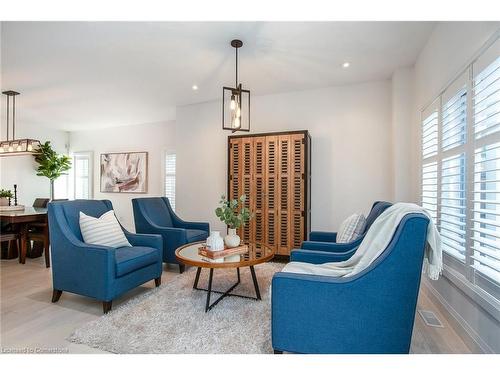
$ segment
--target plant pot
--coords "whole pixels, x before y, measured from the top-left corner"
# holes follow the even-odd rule
[[[228,230],[228,234],[229,235],[225,236],[224,241],[227,247],[231,248],[236,247],[240,245],[240,238],[236,233],[236,229],[230,228]]]
[[[8,206],[9,204],[9,198],[5,197],[1,197],[0,200],[0,206]]]

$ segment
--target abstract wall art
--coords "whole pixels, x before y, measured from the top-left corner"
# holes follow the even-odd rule
[[[106,193],[147,193],[147,178],[148,156],[148,152],[124,152],[120,153],[107,153],[101,154],[100,161],[100,191]]]

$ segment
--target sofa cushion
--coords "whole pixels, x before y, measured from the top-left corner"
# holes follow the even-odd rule
[[[136,270],[161,261],[161,256],[159,250],[154,248],[137,246],[135,247],[123,247],[116,249],[115,253],[116,275],[120,277]]]
[[[126,246],[131,246],[126,237],[112,209],[98,217],[93,217],[80,212],[79,218],[80,222],[80,228],[83,239],[85,243],[90,244],[113,247],[116,248]]]
[[[192,242],[201,241],[205,240],[208,236],[208,232],[206,231],[194,229],[187,229],[186,232],[187,242]]]
[[[337,234],[336,243],[348,243],[354,241],[362,235],[365,224],[365,218],[363,214],[353,214],[343,221]]]

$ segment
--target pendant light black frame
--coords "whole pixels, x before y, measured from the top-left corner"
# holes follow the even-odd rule
[[[223,87],[222,104],[222,130],[230,130],[233,132],[241,131],[250,132],[250,90],[243,89],[241,83],[238,83],[238,49],[243,46],[243,42],[237,39],[231,40],[231,46],[235,49],[236,59],[235,74],[236,78],[235,83],[235,87],[229,87],[225,86]],[[240,112],[243,116],[244,100],[245,101],[248,114],[248,127],[243,127],[242,115],[240,122],[240,127],[234,128],[231,123],[226,124],[225,118],[226,112],[225,110],[226,98],[232,98],[230,97],[235,96],[239,98],[240,108]]]

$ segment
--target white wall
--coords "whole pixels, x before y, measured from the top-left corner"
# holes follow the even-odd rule
[[[109,128],[74,132],[70,132],[70,148],[71,152],[93,151],[94,169],[93,173],[94,199],[109,199],[113,204],[114,209],[120,222],[129,230],[135,231],[131,199],[136,197],[153,196],[163,196],[164,192],[164,157],[165,151],[175,151],[177,144],[175,140],[175,121],[168,122]],[[118,193],[100,193],[100,154],[108,152],[121,152],[124,151],[148,151],[148,194]]]
[[[420,112],[424,107],[438,96],[440,92],[449,81],[455,78],[500,26],[500,23],[470,22],[446,22],[437,24],[428,42],[417,59],[415,66],[415,98],[411,156],[412,164],[412,195],[414,200],[418,202],[420,189],[419,182],[421,163],[419,146],[420,132]],[[437,282],[428,282],[432,290],[448,307],[461,323],[486,351],[500,352],[500,323],[477,303],[478,299],[468,289],[467,294],[454,283],[452,275],[445,273]],[[468,282],[464,281],[462,288],[467,287]]]
[[[393,75],[391,80],[392,88],[392,141],[393,185],[394,201],[400,201],[407,202],[412,201],[411,172],[411,159],[409,156],[413,141],[411,136],[414,108],[414,69],[410,67],[396,70]]]
[[[391,85],[389,81],[384,81],[272,95],[252,97],[251,133],[306,129],[310,131],[312,138],[312,230],[328,230],[337,229],[343,219],[355,211],[367,213],[374,200],[392,200],[392,189]],[[178,170],[177,175],[177,209],[179,213],[193,219],[210,221],[212,228],[223,229],[214,214],[220,195],[227,192],[227,138],[230,133],[221,129],[221,102],[215,101],[201,104],[178,107],[176,124],[177,142],[181,146],[177,151]]]

